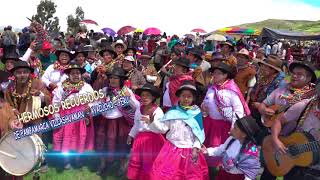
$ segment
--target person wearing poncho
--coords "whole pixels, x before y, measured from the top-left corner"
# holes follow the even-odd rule
[[[166,138],[167,140],[158,155],[153,165],[151,175],[152,180],[188,179],[207,180],[209,179],[208,172],[208,168],[203,154],[199,151],[205,138],[202,121],[202,114],[199,107],[194,104],[196,98],[197,90],[193,84],[189,81],[185,81],[175,94],[179,97],[179,104],[173,107],[165,114],[163,119],[159,121],[153,121],[149,126],[150,130],[158,131],[162,133],[166,133]]]

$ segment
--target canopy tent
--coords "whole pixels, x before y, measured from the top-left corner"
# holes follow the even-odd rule
[[[297,32],[285,30],[278,30],[267,28],[263,28],[262,33],[261,31],[260,37],[263,41],[267,39],[287,39],[304,41],[311,40],[320,40],[320,34],[316,35],[309,35],[302,32]]]
[[[257,30],[250,28],[244,28],[235,27],[231,28],[223,28],[216,31],[217,32],[228,34],[234,34],[249,35],[259,35],[260,32]]]

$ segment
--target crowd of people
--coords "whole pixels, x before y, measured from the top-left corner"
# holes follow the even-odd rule
[[[309,132],[315,140],[320,140],[320,123],[319,119],[320,97],[320,86],[316,74],[317,61],[313,59],[296,59],[290,50],[290,45],[283,46],[281,41],[273,41],[273,47],[268,43],[260,47],[253,39],[242,39],[236,42],[232,41],[218,42],[206,41],[200,37],[196,39],[180,38],[175,35],[169,38],[166,34],[146,36],[141,33],[136,33],[115,38],[94,33],[81,31],[77,34],[66,37],[62,34],[53,39],[42,37],[41,27],[23,29],[19,39],[12,31],[12,27],[6,27],[1,37],[1,46],[3,50],[2,62],[5,68],[1,71],[0,116],[0,131],[2,137],[11,130],[24,128],[48,120],[49,117],[29,122],[24,124],[16,118],[18,114],[52,104],[59,104],[66,99],[101,89],[105,95],[103,102],[113,101],[122,96],[129,96],[129,103],[123,106],[117,106],[93,118],[90,108],[97,102],[81,105],[76,107],[86,112],[86,117],[81,120],[40,135],[46,145],[52,137],[53,151],[62,153],[77,152],[76,164],[72,164],[70,157],[64,156],[64,166],[66,170],[87,164],[80,157],[86,150],[108,155],[99,157],[99,166],[96,170],[98,175],[105,175],[108,169],[117,164],[117,176],[126,175],[129,180],[160,179],[166,180],[179,179],[254,180],[261,174],[261,180],[277,179],[264,164],[264,158],[261,153],[263,140],[271,134],[274,147],[281,153],[287,153],[287,148],[280,139],[279,135],[288,135],[294,132]],[[320,166],[318,161],[306,167],[295,167],[284,176],[284,180],[315,180],[320,178]],[[271,121],[278,113],[274,106],[286,106],[285,112]],[[24,178],[11,176],[0,170],[0,176],[16,179]],[[67,112],[62,111],[52,115],[57,118]],[[48,165],[45,160],[41,168],[45,169]],[[36,108],[35,101],[41,101]]]

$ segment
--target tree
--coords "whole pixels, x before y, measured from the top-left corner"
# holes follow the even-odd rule
[[[76,9],[75,16],[75,18],[72,14],[67,17],[68,30],[67,28],[68,33],[72,34],[76,34],[81,27],[80,25],[80,21],[84,20],[84,12],[82,8],[83,7],[77,7]]]
[[[40,4],[37,7],[37,14],[32,16],[32,20],[34,20],[42,24],[45,30],[51,33],[54,32],[56,33],[60,31],[59,20],[60,19],[56,16],[54,17],[55,12],[56,14],[56,9],[57,5],[53,2],[50,0],[41,0]]]

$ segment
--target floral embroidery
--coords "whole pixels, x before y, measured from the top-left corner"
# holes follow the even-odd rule
[[[60,71],[61,73],[70,66],[68,65],[61,65],[57,60],[54,64],[53,68],[56,70]]]
[[[72,83],[71,84],[70,79],[65,80],[62,84],[62,85],[64,92],[62,99],[63,100],[65,100],[70,94],[79,92],[84,85],[84,81],[81,80],[80,82],[76,83]]]

